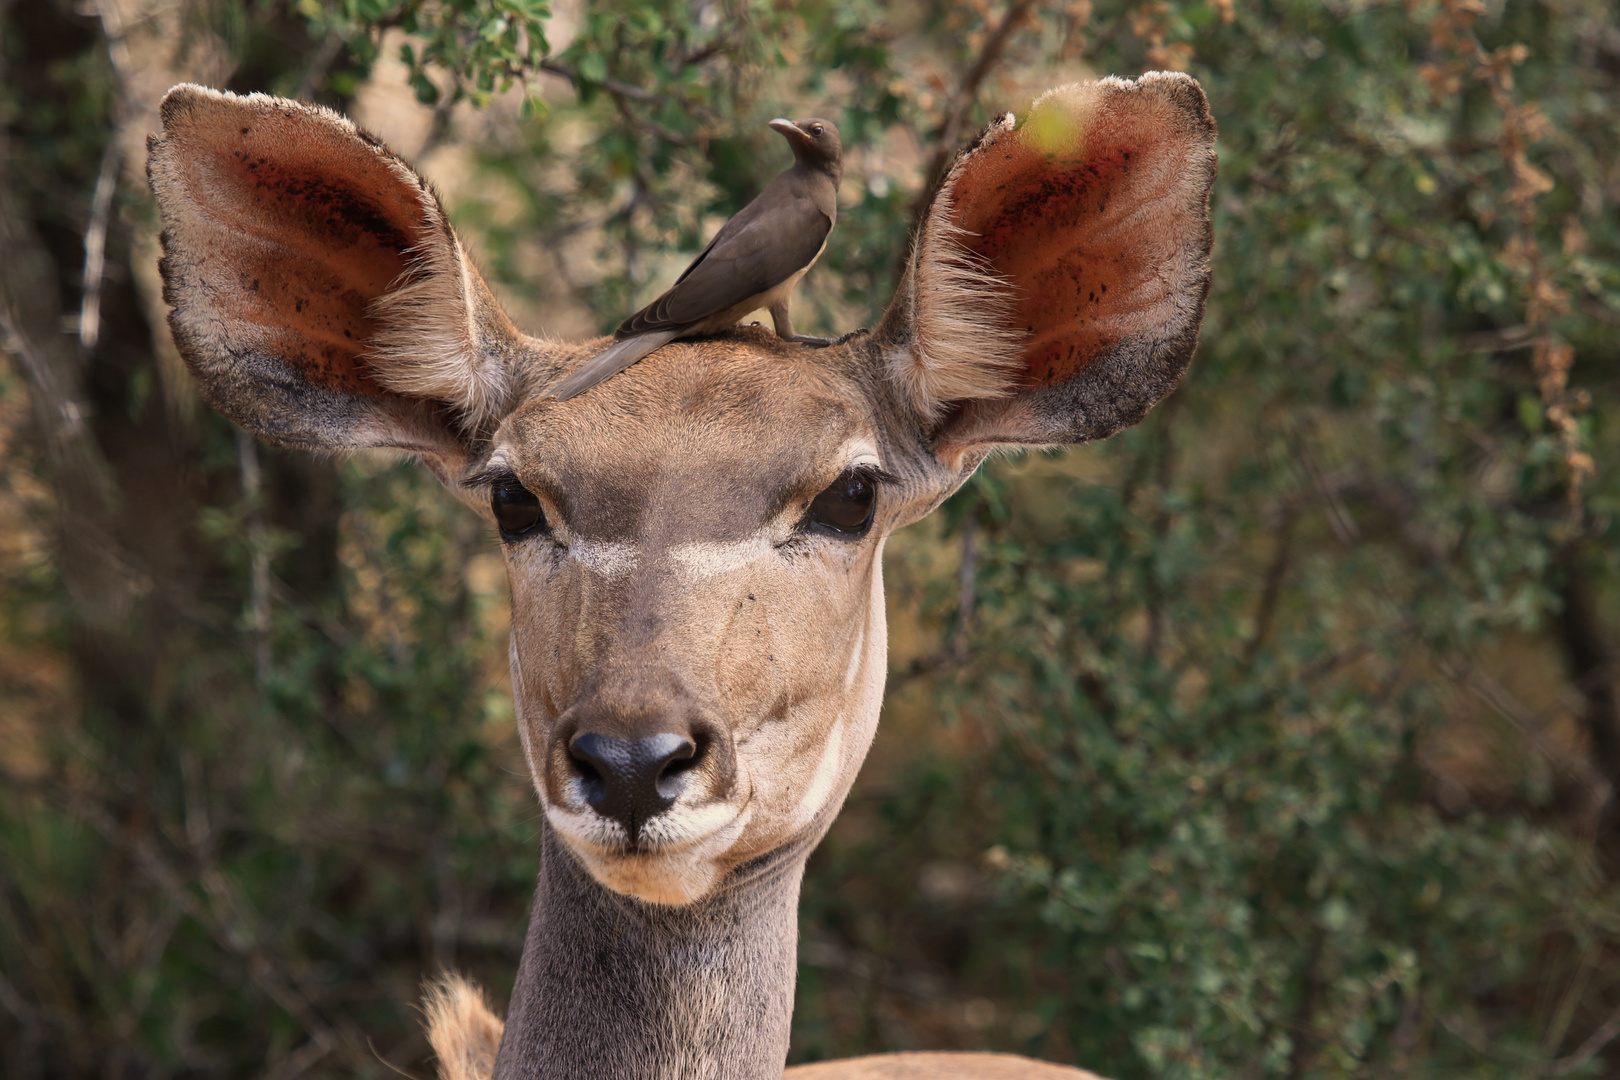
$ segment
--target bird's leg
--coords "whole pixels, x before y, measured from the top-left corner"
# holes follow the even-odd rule
[[[812,347],[821,348],[842,342],[845,338],[836,339],[825,337],[794,334],[787,299],[772,305],[768,310],[774,323],[777,336],[782,340],[799,343]]]
[[[787,299],[783,299],[772,305],[769,310],[778,337],[784,340],[792,341],[797,340],[793,330]]]

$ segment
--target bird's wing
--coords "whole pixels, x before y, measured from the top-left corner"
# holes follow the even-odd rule
[[[808,195],[783,186],[779,198],[774,184],[728,222],[670,289],[624,322],[616,333],[620,337],[665,330],[679,330],[768,290],[809,265],[821,249],[831,229],[833,221],[817,207]]]
[[[676,337],[676,331],[668,330],[636,336],[616,342],[589,360],[574,372],[546,392],[556,400],[569,400],[629,367]]]

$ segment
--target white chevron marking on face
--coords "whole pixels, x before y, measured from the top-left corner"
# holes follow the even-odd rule
[[[731,542],[696,542],[672,547],[669,552],[671,560],[681,567],[686,576],[700,580],[710,578],[745,567],[771,554],[773,549],[769,534],[763,530],[750,538]]]
[[[857,631],[857,635],[846,673],[845,684],[846,690],[853,688],[861,666],[865,641],[866,627],[864,621]]]
[[[822,809],[831,795],[838,776],[843,748],[845,722],[841,717],[834,724],[826,739],[822,756],[809,786],[797,807],[795,828],[802,828],[809,824]]]
[[[609,579],[621,577],[635,569],[639,558],[639,550],[635,544],[628,542],[614,542],[577,540],[567,548],[568,556],[590,572]]]

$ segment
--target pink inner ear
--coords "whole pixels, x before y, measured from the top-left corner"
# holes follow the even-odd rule
[[[274,352],[312,382],[329,389],[376,395],[387,394],[371,377],[361,357],[376,328],[368,309],[409,266],[409,248],[422,212],[382,160],[320,138],[288,138],[273,122],[210,132],[191,189],[208,225],[210,247],[220,254],[202,267],[221,317],[257,326]]]
[[[953,187],[952,222],[968,234],[963,240],[1016,288],[1013,322],[1029,334],[1025,344],[1025,385],[1035,386],[1068,380],[1127,336],[1150,329],[1164,318],[1164,304],[1173,303],[1186,237],[1195,225],[1188,199],[1178,197],[1188,140],[1150,106],[1127,99],[1104,110],[1094,102],[1042,102],[1048,123],[1027,122],[1016,130],[986,140],[964,163]],[[1059,137],[1054,141],[1050,117],[1061,108]],[[1056,141],[1061,149],[1053,154],[1040,144]]]

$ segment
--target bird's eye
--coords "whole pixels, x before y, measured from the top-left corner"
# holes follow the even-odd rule
[[[494,484],[491,496],[491,507],[503,540],[515,541],[545,526],[545,517],[537,497],[514,479],[504,479]]]
[[[824,133],[824,125],[817,124],[812,126],[811,131],[812,135],[818,137]]]
[[[876,485],[870,476],[858,470],[850,470],[842,474],[830,486],[815,497],[810,504],[807,519],[810,524],[840,536],[857,538],[865,534],[873,521],[875,507]]]

